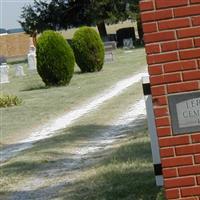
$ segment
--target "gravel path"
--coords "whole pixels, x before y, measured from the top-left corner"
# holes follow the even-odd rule
[[[132,131],[143,125],[145,116],[145,108],[144,101],[141,99],[133,105],[129,107],[128,111],[123,114],[108,127],[110,128],[101,129],[97,137],[89,138],[88,142],[77,147],[72,151],[70,156],[66,159],[59,160],[51,164],[44,164],[43,168],[35,173],[24,182],[19,182],[17,186],[10,192],[9,200],[36,200],[46,200],[59,198],[59,191],[65,188],[68,184],[73,182],[78,177],[82,170],[86,168],[95,164],[98,160],[98,154],[102,152],[106,149],[112,148],[112,145],[120,139],[126,137],[128,132]]]
[[[119,95],[125,90],[129,87],[136,83],[140,81],[143,76],[146,76],[146,73],[139,73],[116,83],[114,86],[95,97],[89,100],[89,101],[78,108],[72,111],[67,113],[53,121],[51,121],[32,133],[29,137],[24,140],[22,140],[15,144],[11,145],[0,151],[0,163],[4,163],[5,162],[22,151],[31,148],[34,144],[35,142],[54,136],[58,130],[63,129],[72,124],[72,123],[80,118],[86,114],[95,110],[99,108],[102,104],[111,99]]]

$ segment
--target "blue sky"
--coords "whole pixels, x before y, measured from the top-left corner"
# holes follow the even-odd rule
[[[21,28],[20,24],[17,22],[20,18],[21,8],[26,4],[33,3],[34,0],[0,0],[0,28],[4,28],[8,29],[13,28]]]

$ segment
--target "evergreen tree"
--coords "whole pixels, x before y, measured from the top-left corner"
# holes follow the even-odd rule
[[[33,37],[33,42],[36,46],[36,40],[37,34],[42,32],[45,30],[52,30],[67,29],[69,23],[66,23],[64,19],[63,21],[63,16],[65,13],[66,8],[67,10],[67,5],[65,4],[65,0],[53,0],[49,3],[43,0],[34,0],[34,4],[32,5],[27,5],[22,8],[22,11],[19,22],[26,33]]]
[[[52,0],[48,3],[44,0],[35,0],[33,6],[28,5],[28,6],[23,7],[21,17],[24,21],[20,21],[20,23],[26,32],[33,35],[37,32],[42,32],[43,30],[50,29],[57,30],[62,29],[66,29],[70,27],[77,27],[81,25],[86,25],[88,26],[97,25],[100,34],[102,39],[106,39],[107,33],[105,24],[111,24],[116,23],[120,21],[124,21],[128,19],[136,19],[139,12],[138,6],[139,0]]]
[[[75,13],[76,17],[75,16],[75,21],[77,20],[79,25],[97,25],[97,27],[102,38],[106,38],[107,37],[107,33],[105,24],[111,24],[116,23],[120,21],[124,21],[128,19],[137,19],[137,13],[139,13],[138,4],[139,4],[139,0],[72,0],[69,4],[69,8]]]

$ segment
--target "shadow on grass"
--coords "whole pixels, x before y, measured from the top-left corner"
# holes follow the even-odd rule
[[[67,200],[156,200],[156,197],[160,189],[155,186],[153,174],[150,170],[136,171],[130,169],[125,171],[112,171],[99,174],[83,181],[70,184],[71,183],[62,182],[46,188],[42,188],[34,190],[6,192],[0,192],[0,196],[3,200],[8,194],[15,198],[10,198],[10,199],[31,200],[37,199],[40,200],[48,200],[57,198]]]
[[[80,75],[85,74],[83,72],[79,71],[74,71],[74,74]]]
[[[96,160],[95,158],[101,158],[101,156],[104,156],[103,164],[108,164],[111,162],[116,165],[123,162],[133,162],[140,163],[142,161],[151,163],[151,152],[149,151],[150,147],[148,142],[142,141],[144,142],[140,142],[133,144],[127,144],[120,148],[114,149],[115,153],[110,158],[109,154],[114,150],[107,150],[103,149],[97,155],[93,152],[86,156],[78,156],[74,154],[53,154],[55,155],[54,159],[50,160],[34,161],[29,160],[23,161],[16,161],[5,165],[1,167],[1,171],[2,175],[7,176],[12,176],[21,174],[26,176],[35,172],[55,171],[60,170],[60,171],[71,172],[79,170],[84,170],[88,169],[91,165],[95,164]],[[57,175],[57,173],[52,174],[52,176],[59,176],[59,171]],[[37,154],[40,152],[34,152]]]
[[[37,90],[48,89],[51,87],[43,85],[40,85],[36,86],[31,86],[26,88],[22,90],[20,90],[24,92],[25,91],[32,91]]]
[[[79,166],[81,170],[88,171],[88,176],[82,180],[70,183],[60,182],[45,188],[39,188],[35,190],[8,192],[10,191],[4,191],[1,195],[10,195],[13,197],[20,199],[50,199],[59,198],[69,200],[155,200],[159,189],[155,185],[155,180],[151,158],[150,144],[147,138],[146,134],[140,132],[145,130],[141,130],[136,132],[135,131],[135,136],[130,136],[129,141],[122,145],[111,150],[110,149],[104,150],[106,157],[95,166],[95,174],[90,174],[90,169],[94,170],[94,165],[92,164]],[[34,164],[31,162],[14,163],[6,166],[4,173],[8,174],[14,171],[17,173],[26,173],[31,169],[31,164],[34,169],[40,170],[41,174],[45,173],[46,170],[55,170],[53,176],[57,177],[63,174],[59,172],[70,170],[68,171],[71,172],[75,169],[66,168],[66,160],[64,159],[58,159],[51,163],[38,163]],[[67,160],[72,163],[73,161]],[[62,165],[63,161],[65,165]]]
[[[134,44],[134,48],[128,50],[134,50],[132,51],[139,49],[144,49],[144,45],[142,44]],[[118,49],[125,51],[127,50],[123,50],[125,49],[123,47],[118,47]]]
[[[160,189],[156,187],[153,175],[151,171],[146,169],[147,170],[141,169],[141,171],[134,170],[128,169],[126,171],[120,170],[115,170],[107,172],[102,173],[97,176],[91,178],[78,183],[77,182],[75,186],[71,185],[68,190],[60,192],[60,196],[64,199],[69,200],[67,199],[74,200],[114,200],[156,200],[156,197]]]
[[[155,200],[158,193],[160,189],[156,187],[155,182],[155,177],[153,172],[153,168],[151,158],[150,144],[142,138],[140,140],[136,141],[133,139],[121,146],[116,149],[103,161],[96,171],[94,175],[88,178],[70,185],[68,188],[64,189],[60,192],[60,196],[64,199],[77,200],[143,200]]]
[[[107,125],[109,126],[95,125],[91,124],[79,126],[79,125],[64,129],[58,131],[53,134],[55,135],[51,137],[46,139],[41,140],[37,142],[30,142],[13,144],[7,145],[3,145],[0,150],[2,151],[6,151],[11,152],[13,149],[15,152],[22,146],[22,150],[25,149],[26,151],[26,145],[28,146],[27,147],[31,147],[31,150],[27,150],[28,151],[35,152],[46,150],[58,147],[61,148],[65,148],[69,147],[67,145],[77,141],[84,141],[88,138],[97,137],[102,135],[100,134],[104,134],[107,133],[108,137],[124,135],[125,134],[127,135],[132,134],[133,137],[138,137],[138,132],[142,129],[146,128],[146,122],[143,117],[133,121],[128,124],[124,125]]]
[[[81,75],[92,74],[96,74],[94,73],[99,74],[99,71],[93,71],[89,72],[75,71],[74,74]]]
[[[61,130],[55,133],[55,136],[41,140],[37,142],[30,142],[13,144],[2,147],[0,152],[2,156],[1,159],[3,163],[7,159],[12,158],[12,152],[13,156],[21,152],[22,156],[25,153],[35,153],[42,154],[46,153],[51,152],[51,154],[59,154],[57,150],[68,148],[72,144],[78,141],[81,143],[87,141],[87,140],[92,141],[92,145],[97,145],[100,141],[102,144],[102,148],[106,147],[107,143],[106,140],[111,139],[117,139],[117,137],[125,137],[128,135],[132,134],[133,137],[139,137],[138,132],[140,130],[146,126],[144,119],[139,119],[126,125],[120,125],[118,126],[114,125],[108,126],[96,125],[92,125],[76,126],[69,128]],[[55,156],[61,156],[60,154]],[[2,158],[5,157],[5,159]]]

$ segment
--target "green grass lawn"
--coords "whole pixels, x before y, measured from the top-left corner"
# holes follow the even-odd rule
[[[146,126],[144,123],[134,131],[130,131],[128,137],[116,144],[113,148],[102,152],[95,156],[95,158],[98,162],[94,162],[93,165],[78,169],[74,173],[77,177],[76,181],[67,184],[59,191],[54,195],[52,199],[81,200],[133,200],[156,200],[160,190],[160,188],[156,187],[151,156],[149,137],[147,131]],[[1,169],[0,198],[5,199],[14,194],[26,193],[28,199],[37,199],[37,195],[45,188],[40,188],[35,190],[25,191],[18,189],[13,190],[16,185],[30,181],[28,177],[37,177],[39,172],[41,177],[45,175],[45,170],[57,168],[62,172],[62,165],[57,161],[67,159],[69,152],[65,152],[69,144],[75,142],[81,138],[80,132],[83,134],[82,137],[88,138],[86,131],[90,131],[90,135],[94,129],[92,126],[84,128],[80,126],[79,127],[69,129],[67,133],[38,143],[35,148],[31,149],[4,165]],[[61,173],[63,176],[53,176],[53,180],[49,180],[49,183],[57,184],[57,181],[67,180],[70,176],[66,173]],[[75,135],[70,138],[70,133]],[[102,128],[96,126],[95,129]],[[165,198],[159,198],[160,200]]]
[[[3,84],[0,92],[17,95],[19,97],[23,99],[22,105],[20,106],[9,108],[0,108],[1,116],[1,144],[8,144],[20,139],[25,138],[33,129],[46,122],[80,105],[89,98],[94,96],[111,86],[118,81],[140,71],[144,71],[146,63],[145,56],[143,48],[139,48],[130,53],[126,53],[122,50],[115,50],[115,61],[112,63],[105,64],[103,70],[98,73],[81,74],[78,68],[76,68],[74,76],[68,86],[64,87],[54,87],[47,89],[37,74],[32,74],[28,72],[26,63],[23,64],[27,75],[23,78],[19,77],[15,77],[13,66],[10,66],[10,84]]]
[[[70,170],[66,168],[66,164],[72,162],[73,150],[78,147],[85,144],[99,134],[111,128],[119,128],[113,123],[132,105],[138,100],[142,98],[142,92],[141,83],[136,83],[121,94],[105,103],[98,109],[84,116],[65,129],[59,131],[53,137],[37,142],[33,147],[22,152],[4,164],[0,168],[0,199],[8,199],[14,195],[24,194],[26,199],[39,199],[38,195],[44,191],[48,191],[44,195],[53,195],[48,199],[65,200],[156,200],[160,190],[155,184],[155,179],[151,154],[150,143],[145,120],[141,120],[136,127],[125,127],[127,137],[118,140],[113,144],[112,148],[104,149],[88,158],[81,158],[78,168]],[[14,107],[0,109],[2,118],[1,125],[1,143],[5,146],[29,135],[31,130],[65,112],[69,111],[108,88],[117,82],[138,72],[143,72],[146,68],[146,61],[143,47],[127,53],[120,49],[115,51],[115,62],[104,65],[103,71],[96,73],[81,74],[77,67],[75,73],[70,85],[63,87],[58,87],[46,88],[37,74],[30,74],[27,69],[27,64],[23,63],[27,77],[21,78],[14,77],[14,68],[10,65],[10,83],[2,86],[1,92],[17,95],[23,99],[22,105]],[[44,180],[44,185],[39,188],[34,189],[38,181]],[[76,177],[76,179],[67,184],[66,180]],[[55,185],[65,183],[61,188]],[[33,188],[26,188],[33,183]],[[52,171],[49,176],[48,171]]]
[[[149,139],[146,130],[140,129],[135,135],[122,142],[122,144],[118,144],[109,154],[103,161],[94,168],[85,170],[83,177],[79,181],[72,184],[67,188],[62,190],[58,195],[64,199],[77,200],[135,200],[155,200],[159,192],[159,188],[155,187],[155,180],[154,173],[152,168],[152,164],[150,148]]]

